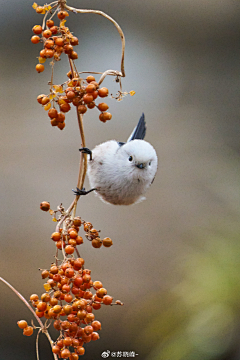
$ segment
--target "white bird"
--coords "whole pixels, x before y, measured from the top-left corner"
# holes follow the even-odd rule
[[[143,195],[151,185],[155,177],[157,171],[158,161],[156,152],[152,145],[143,140],[146,133],[146,126],[144,114],[142,114],[141,118],[126,143],[120,142],[113,140],[108,141],[96,146],[92,151],[85,147],[79,150],[90,155],[90,159],[88,162],[88,169],[87,174],[89,179],[90,185],[92,189],[88,191],[78,189],[74,191],[75,195],[84,195],[94,190],[103,201],[116,205],[129,205],[144,200]]]

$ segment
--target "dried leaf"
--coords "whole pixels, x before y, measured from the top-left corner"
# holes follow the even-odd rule
[[[44,106],[44,110],[47,111],[51,108],[51,103],[50,102]]]
[[[43,64],[44,62],[45,64],[46,59],[47,58],[38,57],[39,63]]]
[[[66,21],[65,19],[63,20],[61,20],[60,25],[60,27],[64,27],[64,25]]]
[[[46,282],[43,286],[46,292],[47,291],[48,292],[51,288],[51,286],[47,283]]]

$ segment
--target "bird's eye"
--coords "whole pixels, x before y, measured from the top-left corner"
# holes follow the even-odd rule
[[[151,160],[149,163],[149,167],[151,164]]]
[[[131,161],[133,160],[133,157],[131,156],[129,156],[128,160]]]

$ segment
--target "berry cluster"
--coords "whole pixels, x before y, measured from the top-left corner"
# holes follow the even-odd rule
[[[30,295],[30,302],[35,309],[36,317],[54,320],[53,324],[54,328],[60,332],[59,336],[56,341],[52,346],[52,351],[60,358],[65,359],[76,360],[85,353],[84,344],[99,339],[99,335],[97,331],[101,330],[101,323],[95,319],[95,316],[92,311],[100,309],[102,305],[124,305],[119,299],[113,303],[113,298],[109,296],[101,281],[93,281],[91,277],[91,270],[84,268],[85,261],[80,256],[75,246],[83,244],[83,238],[78,235],[79,228],[83,225],[86,238],[92,242],[93,247],[98,248],[102,245],[108,247],[112,245],[112,241],[109,237],[102,240],[99,237],[99,231],[93,228],[92,224],[84,221],[79,217],[74,217],[72,221],[69,217],[65,222],[65,230],[60,228],[51,235],[51,239],[56,243],[57,249],[63,249],[64,257],[62,261],[56,256],[56,262],[51,264],[50,268],[41,270],[42,279],[46,279],[44,286],[45,291],[40,297],[36,294]],[[32,335],[34,327],[28,325],[25,320],[20,320],[17,325],[23,330],[23,334],[27,336]],[[44,201],[40,204],[40,208],[44,211],[49,211],[52,215],[59,211],[63,213],[64,209],[60,206],[58,211],[51,211],[49,202]],[[75,259],[74,254],[75,251],[77,255]]]
[[[76,77],[69,80],[63,85],[53,85],[51,91],[49,95],[42,94],[37,97],[37,101],[42,105],[47,112],[48,109],[48,114],[52,126],[58,126],[58,128],[63,129],[65,126],[65,113],[71,110],[71,103],[76,107],[79,114],[83,114],[89,109],[93,109],[95,106],[101,113],[99,118],[103,123],[111,119],[112,115],[105,110],[108,110],[108,106],[106,103],[102,102],[96,105],[95,100],[98,97],[102,98],[108,96],[108,89],[105,87],[99,88],[98,84],[93,76],[89,76],[84,80]],[[72,78],[71,71],[67,75]],[[56,104],[59,108],[59,113],[56,108],[55,109]],[[51,109],[51,104],[53,105]]]
[[[32,43],[36,44],[42,41],[44,48],[40,51],[39,64],[36,65],[36,69],[39,73],[44,71],[44,63],[47,58],[52,58],[51,64],[53,67],[54,61],[59,61],[62,53],[65,53],[69,58],[71,69],[67,74],[69,79],[64,84],[55,85],[50,81],[50,95],[41,94],[37,97],[37,101],[41,104],[48,113],[52,126],[56,126],[62,130],[65,126],[65,115],[71,108],[71,103],[75,106],[79,114],[83,114],[89,109],[97,108],[101,112],[99,116],[100,121],[105,122],[113,117],[108,111],[108,106],[104,101],[97,105],[95,101],[97,97],[103,98],[108,96],[109,90],[105,87],[99,88],[99,85],[92,74],[85,79],[81,78],[78,73],[74,64],[74,60],[78,58],[77,54],[72,48],[79,43],[78,38],[71,33],[68,27],[64,26],[65,17],[69,15],[67,11],[59,11],[57,15],[60,20],[60,26],[54,25],[54,22],[51,18],[46,21],[46,27],[45,31],[41,25],[35,25],[32,29],[35,35],[31,39]],[[59,108],[58,112],[55,106],[56,104]],[[36,11],[42,13],[38,10],[37,6]]]
[[[32,29],[35,35],[31,37],[31,42],[35,44],[42,42],[44,47],[40,52],[39,60],[39,64],[36,65],[36,69],[39,73],[44,71],[44,67],[43,63],[45,62],[47,58],[52,58],[56,61],[60,61],[60,57],[63,52],[68,55],[70,59],[74,60],[78,58],[78,54],[73,50],[73,47],[79,44],[78,38],[72,34],[69,30],[69,28],[64,26],[64,22],[62,20],[59,27],[55,25],[53,20],[49,19],[46,23],[46,29],[44,30],[41,25],[35,25]],[[67,11],[59,11],[57,15],[59,19],[63,20],[68,15]]]
[[[93,248],[99,248],[103,245],[105,247],[109,247],[113,245],[112,240],[108,237],[101,240],[99,236],[100,230],[94,229],[92,224],[83,220],[79,217],[75,217],[73,220],[67,219],[65,223],[66,228],[63,232],[63,228],[59,227],[58,231],[52,232],[51,238],[56,244],[57,249],[61,250],[64,249],[65,253],[69,255],[73,254],[76,249],[76,246],[83,244],[83,238],[77,234],[83,224],[83,229],[86,233],[85,236],[92,244]],[[50,210],[50,203],[44,200],[40,205],[40,209],[44,211],[49,211],[52,215],[56,216],[57,211]],[[57,221],[55,217],[52,220]],[[61,207],[60,210],[64,210]]]
[[[80,258],[68,258],[59,265],[51,264],[50,270],[42,270],[42,279],[48,279],[44,286],[46,292],[41,295],[40,300],[37,294],[30,295],[30,301],[35,309],[36,314],[39,318],[54,319],[53,325],[56,330],[60,331],[60,335],[52,347],[52,351],[60,357],[64,359],[77,360],[79,355],[83,355],[85,351],[83,344],[99,339],[99,334],[97,333],[101,328],[101,323],[95,319],[95,316],[92,311],[100,309],[102,305],[113,305],[113,298],[107,294],[107,290],[105,289],[100,281],[92,281],[91,276],[91,270],[84,269],[84,259]],[[25,320],[18,321],[18,326],[23,329],[23,334],[29,336],[33,334],[33,327],[29,326]],[[118,299],[114,304],[119,305],[123,305]],[[95,289],[95,294],[92,293]],[[73,352],[70,351],[73,347]]]

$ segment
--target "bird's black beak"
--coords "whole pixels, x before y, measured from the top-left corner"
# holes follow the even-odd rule
[[[136,165],[139,169],[143,169],[145,167],[143,163],[139,163],[141,164],[136,164]]]

